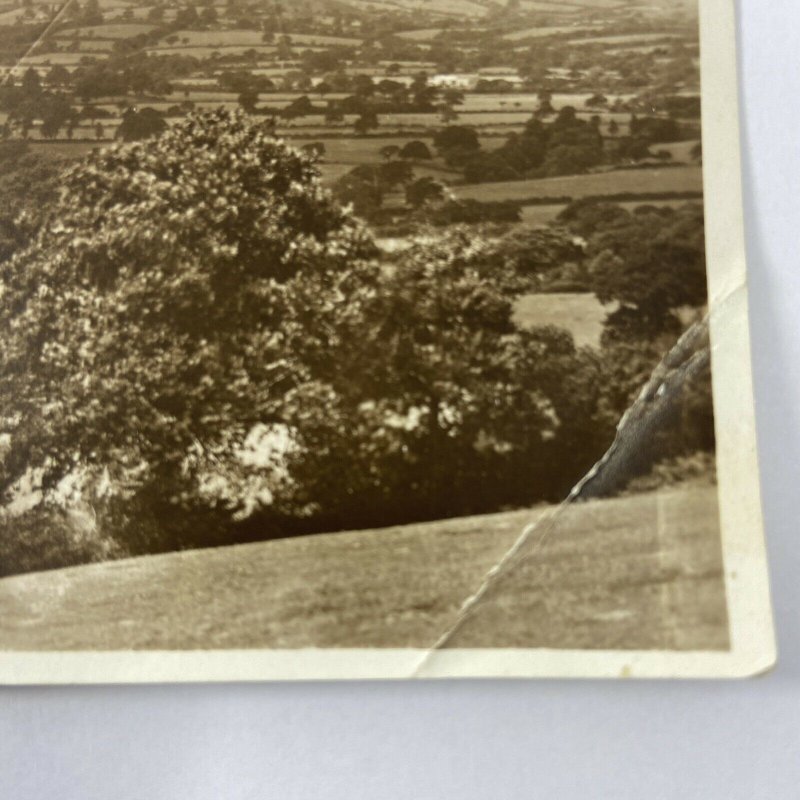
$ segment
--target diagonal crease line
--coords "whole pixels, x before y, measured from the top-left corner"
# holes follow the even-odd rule
[[[423,655],[409,677],[424,677],[423,672],[437,650],[442,649],[472,616],[480,603],[524,546],[535,536],[534,544],[522,560],[532,558],[541,548],[564,511],[575,502],[592,496],[598,490],[593,488],[594,483],[602,486],[602,481],[621,451],[624,456],[631,437],[635,438],[637,431],[664,412],[681,387],[692,380],[710,364],[712,347],[708,339],[711,320],[722,316],[746,287],[746,282],[742,281],[721,296],[711,300],[710,310],[703,319],[693,324],[685,331],[652,372],[651,376],[619,421],[614,440],[606,452],[572,489],[567,496],[550,514],[525,526],[513,544],[487,573],[476,591],[464,601],[455,620]]]
[[[58,11],[52,18],[40,35],[36,39],[20,57],[0,82],[0,86],[5,86],[12,77],[15,70],[23,60],[27,58],[33,51],[45,38],[50,32],[53,27],[59,22],[66,12],[77,0],[66,0]]]

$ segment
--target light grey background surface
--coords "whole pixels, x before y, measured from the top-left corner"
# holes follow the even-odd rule
[[[768,677],[740,683],[482,682],[64,688],[0,690],[0,798],[11,800],[229,800],[271,798],[278,800],[383,800],[560,798],[779,800],[800,798],[800,536],[800,357],[800,2],[796,0],[739,0],[746,214],[751,282],[750,290],[763,489],[780,652],[779,668]]]

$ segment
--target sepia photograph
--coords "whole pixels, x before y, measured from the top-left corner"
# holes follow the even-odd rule
[[[9,0],[0,6],[0,680],[10,683],[479,676],[738,676],[763,672],[775,662],[755,450],[740,179],[732,0],[205,0]]]

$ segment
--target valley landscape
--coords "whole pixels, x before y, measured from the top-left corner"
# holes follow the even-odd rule
[[[642,435],[599,495],[575,496],[540,550],[502,576],[507,592],[489,603],[446,646],[684,650],[729,647],[714,468],[715,441],[707,340],[698,16],[694,0],[300,0],[296,2],[132,0],[0,1],[0,317],[8,332],[0,371],[3,511],[0,522],[0,649],[21,650],[431,646],[532,519],[547,518],[614,445],[619,421],[639,396]],[[672,349],[686,330],[698,352],[680,362]]]

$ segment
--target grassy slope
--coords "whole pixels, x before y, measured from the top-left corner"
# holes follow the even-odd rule
[[[0,580],[0,649],[165,649],[338,646],[429,646],[454,620],[461,605],[517,537],[521,528],[549,511],[542,509],[369,531],[343,533],[135,559]],[[474,646],[514,646],[712,649],[728,645],[715,493],[711,488],[692,488],[575,505],[559,516],[547,539],[501,579],[497,592],[453,642]]]

